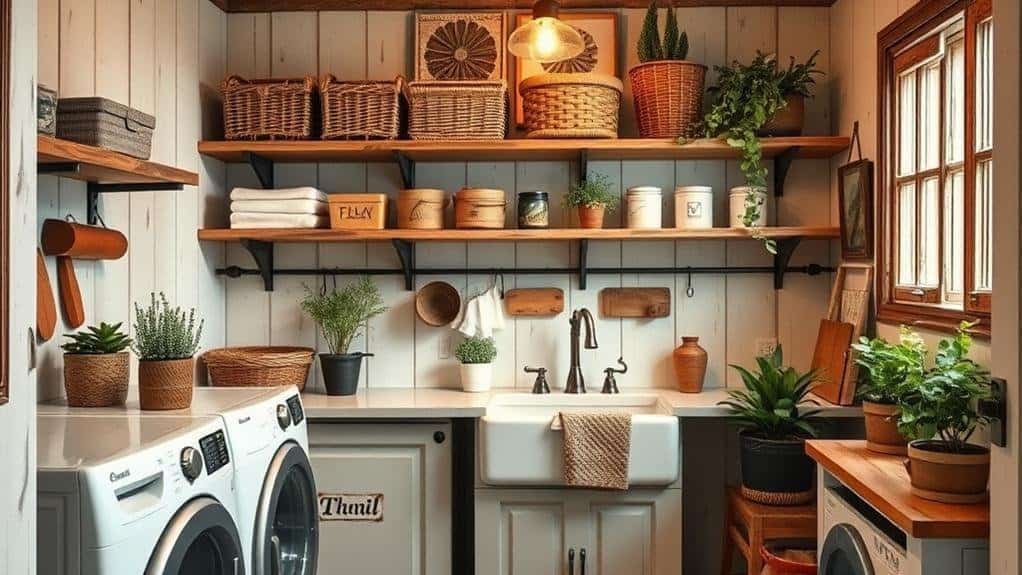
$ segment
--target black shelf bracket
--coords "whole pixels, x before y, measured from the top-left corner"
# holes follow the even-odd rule
[[[580,185],[584,184],[588,176],[588,160],[589,153],[588,149],[580,149],[578,152],[578,184]]]
[[[790,168],[800,149],[800,146],[792,146],[775,157],[774,162],[774,196],[779,197],[783,196],[785,182]]]
[[[414,289],[416,268],[415,259],[415,244],[411,241],[399,239],[393,239],[392,243],[399,259],[403,276],[405,281],[405,289],[410,291]]]
[[[263,189],[271,189],[275,187],[275,171],[274,162],[270,159],[260,155],[250,152],[244,152],[245,162],[251,166]]]
[[[778,240],[776,244],[776,248],[777,252],[774,256],[774,288],[779,290],[783,288],[785,274],[788,269],[788,265],[794,252],[800,243],[801,237],[792,237]]]
[[[410,189],[415,188],[415,182],[416,178],[415,169],[415,161],[402,151],[396,150],[394,153],[395,160],[399,168],[403,184],[405,189]]]
[[[271,242],[249,239],[242,239],[241,244],[252,256],[257,266],[259,274],[264,282],[264,291],[273,291],[274,287],[273,277],[274,275],[274,244]]]
[[[81,170],[81,164],[78,162],[60,162],[56,163],[43,163],[37,165],[37,175],[66,175],[79,173]]]
[[[580,239],[578,247],[578,266],[577,270],[579,290],[583,290],[587,289],[587,278],[589,270],[587,266],[589,241],[588,239]]]
[[[183,184],[168,182],[140,183],[103,183],[89,182],[87,186],[86,205],[87,221],[88,225],[95,225],[101,221],[99,214],[99,193],[120,193],[154,191],[179,191],[183,189]]]

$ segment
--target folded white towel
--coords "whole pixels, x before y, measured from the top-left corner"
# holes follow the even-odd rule
[[[302,187],[275,189],[268,189],[234,188],[231,193],[231,200],[281,200],[304,199],[327,202],[328,198],[327,194],[313,187],[306,186]]]
[[[231,228],[324,228],[329,227],[329,217],[324,215],[290,214],[269,213],[265,214],[255,213],[232,213],[231,218]]]
[[[304,199],[289,199],[285,200],[250,200],[232,201],[230,208],[232,213],[275,213],[298,214],[327,214],[329,210],[329,203],[320,201]]]

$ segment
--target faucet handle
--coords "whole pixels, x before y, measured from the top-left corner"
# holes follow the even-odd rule
[[[628,369],[627,364],[623,361],[623,357],[619,357],[617,363],[622,366],[622,369],[616,369],[613,367],[609,367],[605,368],[605,378],[601,393],[606,394],[617,394],[619,391],[614,374],[622,374],[626,373]]]
[[[536,380],[532,389],[531,393],[536,394],[550,394],[550,389],[546,377],[547,369],[543,367],[534,368],[527,366],[523,369],[527,373],[533,373],[537,374]]]

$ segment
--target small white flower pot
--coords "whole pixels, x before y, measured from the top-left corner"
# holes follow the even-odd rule
[[[463,391],[476,393],[489,391],[491,387],[492,377],[492,364],[488,363],[482,363],[480,364],[461,364],[460,369],[460,374]]]

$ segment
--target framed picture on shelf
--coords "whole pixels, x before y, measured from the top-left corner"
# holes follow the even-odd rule
[[[506,62],[505,27],[505,17],[503,12],[472,12],[462,13],[440,12],[416,12],[416,33],[415,80],[469,81],[502,80],[505,75]]]
[[[511,91],[514,95],[516,125],[520,125],[524,122],[521,100],[518,94],[518,86],[522,80],[538,74],[547,73],[579,73],[592,72],[617,76],[617,43],[618,20],[616,12],[562,12],[559,18],[577,29],[583,37],[586,47],[582,54],[571,59],[547,64],[541,64],[531,60],[516,59],[515,73],[515,81]],[[532,19],[532,15],[528,13],[521,13],[516,16],[515,27],[521,26]]]
[[[844,261],[864,261],[873,259],[874,240],[873,161],[860,159],[840,167],[838,175],[840,218],[841,255]]]

